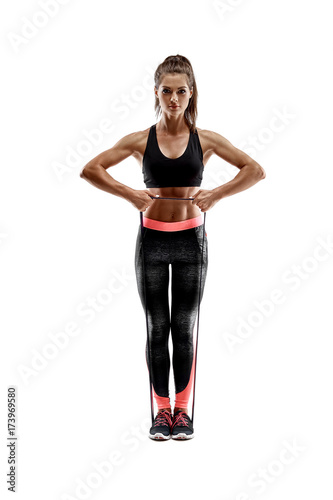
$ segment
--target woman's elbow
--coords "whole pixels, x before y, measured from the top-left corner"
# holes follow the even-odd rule
[[[266,177],[266,173],[264,169],[261,167],[260,168],[260,179],[264,179]]]
[[[80,172],[80,177],[87,180],[88,179],[90,178],[94,170],[94,168],[92,164],[89,163],[85,165]]]
[[[262,166],[257,163],[256,166],[256,172],[258,179],[259,180],[264,179],[266,177],[266,173],[264,169],[263,170]]]

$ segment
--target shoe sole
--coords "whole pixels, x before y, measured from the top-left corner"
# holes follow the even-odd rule
[[[167,436],[161,433],[157,433],[153,435],[149,433],[149,438],[153,440],[164,441],[164,440],[168,440],[172,437],[169,435]]]
[[[175,435],[171,435],[171,438],[175,440],[188,440],[193,438],[194,437],[194,433],[190,434],[190,435],[183,433],[179,433]]]

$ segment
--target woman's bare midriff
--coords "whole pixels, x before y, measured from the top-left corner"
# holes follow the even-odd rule
[[[176,222],[185,220],[199,216],[203,212],[190,200],[164,200],[153,200],[152,204],[143,213],[143,215],[148,218],[165,222]],[[148,188],[152,195],[153,196],[180,198],[188,198],[194,196],[200,189],[200,187],[166,187],[164,188]]]

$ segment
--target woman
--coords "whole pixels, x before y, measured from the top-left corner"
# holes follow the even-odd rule
[[[138,290],[146,314],[149,349],[146,344],[146,358],[158,411],[148,435],[153,439],[189,439],[194,436],[192,423],[187,406],[195,374],[195,354],[193,346],[193,330],[206,279],[208,260],[208,250],[207,233],[203,234],[203,222],[201,212],[207,212],[221,199],[249,188],[265,177],[265,172],[259,164],[220,135],[212,131],[196,128],[198,91],[191,63],[185,56],[168,56],[157,68],[154,76],[155,108],[157,117],[161,114],[161,120],[147,129],[127,135],[121,139],[110,149],[98,155],[85,166],[80,175],[96,187],[127,200],[140,212],[144,212],[137,236],[135,254],[135,267]],[[241,170],[233,180],[211,190],[200,189],[204,167],[214,153]],[[136,158],[142,168],[146,189],[136,190],[117,181],[105,171],[131,155]],[[170,361],[168,344],[170,329],[173,343],[173,356],[172,360],[176,395],[173,414],[169,397],[169,379]],[[168,305],[169,265],[171,265],[171,312]],[[162,199],[157,198],[184,198],[188,200]]]

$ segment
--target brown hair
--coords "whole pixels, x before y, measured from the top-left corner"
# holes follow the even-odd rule
[[[185,57],[178,54],[174,56],[168,56],[157,68],[154,75],[154,79],[155,87],[158,89],[164,75],[170,73],[177,73],[186,74],[188,85],[190,89],[193,87],[193,92],[188,105],[184,113],[184,117],[187,124],[192,132],[195,132],[196,127],[197,109],[197,103],[198,93],[194,74],[192,66],[189,60]],[[156,118],[157,120],[161,112],[161,107],[159,101],[155,93],[155,104]]]

